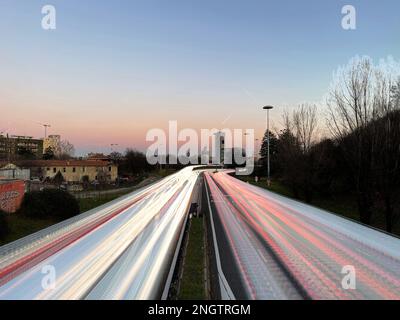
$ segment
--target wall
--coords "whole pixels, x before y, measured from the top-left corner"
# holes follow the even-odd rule
[[[52,178],[56,175],[59,170],[64,178],[66,182],[82,182],[82,178],[85,176],[88,176],[90,182],[97,180],[100,180],[101,176],[105,176],[107,181],[116,181],[118,174],[118,168],[114,165],[104,167],[91,166],[83,167],[78,167],[80,166],[74,167],[49,167],[50,170],[46,170],[49,168],[42,168],[43,171],[46,178]],[[112,171],[108,171],[110,166]],[[73,168],[75,168],[75,173],[73,169]],[[54,173],[54,168],[56,169]]]
[[[13,169],[0,169],[0,179],[10,179],[29,180],[30,178],[30,169],[24,169],[17,168]]]
[[[24,196],[25,190],[25,185],[24,181],[16,180],[10,181],[0,181],[0,210],[10,213],[13,213],[18,210],[22,202]]]

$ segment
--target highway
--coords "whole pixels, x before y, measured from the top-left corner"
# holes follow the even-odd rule
[[[272,299],[281,300],[318,299],[400,299],[400,239],[394,237],[330,213],[243,182],[229,175],[229,170],[215,173],[212,169],[188,167],[157,182],[102,206],[4,246],[0,248],[0,300],[23,299],[166,299],[188,214],[188,209],[193,201],[201,200],[200,206],[206,213],[210,228],[207,232],[210,236],[214,262],[213,268],[221,299]],[[203,196],[193,197],[198,189],[199,175],[204,173],[204,182]]]
[[[197,181],[199,172],[195,171],[188,167],[160,181],[99,208],[95,209],[37,233],[0,248],[0,299],[159,299],[165,296],[180,238],[185,223],[193,189]]]
[[[400,239],[391,236],[322,210],[284,197],[241,181],[223,172],[214,173],[208,172],[205,176],[209,206],[219,259],[221,296],[227,299],[341,299],[400,299]]]

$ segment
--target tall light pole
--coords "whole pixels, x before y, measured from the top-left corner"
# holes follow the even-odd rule
[[[47,128],[49,128],[52,126],[49,124],[37,123],[44,127],[45,134],[45,138],[47,138]]]
[[[273,110],[273,106],[264,106],[263,109],[267,111],[266,113],[266,117],[267,135],[267,184],[269,188],[271,183],[270,180],[270,143],[269,124],[269,112],[272,108]]]

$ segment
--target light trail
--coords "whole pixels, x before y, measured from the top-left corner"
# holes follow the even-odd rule
[[[212,174],[206,173],[206,178],[218,217],[228,241],[234,262],[240,270],[242,284],[249,299],[296,299],[300,297],[314,299],[400,299],[400,239],[394,237],[305,204],[275,194],[243,182],[223,172]],[[355,271],[356,289],[347,289],[342,284],[345,276],[342,272],[344,266],[353,266]],[[287,286],[290,281],[293,286]]]
[[[253,186],[236,179],[223,172],[212,174],[206,171],[205,178],[210,198],[214,229],[213,237],[225,240],[214,242],[220,254],[218,262],[225,280],[232,291],[232,296],[256,299],[400,299],[400,239],[388,235],[324,211]],[[105,205],[0,248],[0,299],[156,299],[161,297],[172,269],[174,259],[198,176],[205,169],[196,171],[189,167],[154,184]],[[342,272],[343,266],[353,266],[356,272],[356,289],[346,289],[341,285],[345,276]],[[42,281],[49,275],[42,272],[49,266],[55,270],[55,286],[46,287]]]
[[[165,285],[166,278],[170,270],[172,258],[175,252],[178,238],[183,227],[191,197],[192,191],[197,181],[199,171],[192,171],[193,167],[188,167],[152,185],[101,208],[74,218],[58,227],[52,227],[40,233],[0,249],[0,299],[154,299],[160,297]],[[55,287],[43,285],[43,268],[48,266],[55,269]]]

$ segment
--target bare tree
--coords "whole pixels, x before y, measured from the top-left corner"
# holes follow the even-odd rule
[[[372,63],[369,58],[364,58],[360,60],[356,59],[351,61],[347,67],[339,69],[328,99],[328,104],[330,113],[328,121],[328,125],[333,135],[338,139],[343,139],[348,135],[358,131],[361,127],[366,127],[368,123],[372,120],[374,116],[372,98],[373,91],[372,84]]]
[[[75,153],[75,149],[73,145],[68,141],[66,140],[61,140],[57,149],[58,151],[57,158],[62,159],[69,159],[73,157]]]
[[[384,72],[380,67],[374,66],[370,58],[353,59],[348,66],[339,70],[336,76],[336,81],[332,87],[327,103],[329,108],[328,126],[341,147],[345,156],[352,175],[357,196],[360,219],[363,223],[371,224],[372,209],[378,193],[385,199],[388,215],[392,216],[391,212],[392,198],[390,191],[394,181],[391,180],[394,176],[398,164],[395,160],[398,154],[395,150],[394,140],[396,135],[392,129],[400,124],[393,117],[395,105],[393,98],[393,75]],[[391,228],[389,222],[387,228]]]
[[[297,138],[302,149],[303,153],[308,153],[310,149],[314,143],[316,139],[317,119],[317,109],[316,105],[306,103],[299,106],[299,108],[293,112],[293,123],[295,135]]]
[[[311,149],[316,140],[316,131],[317,125],[316,106],[312,104],[307,103],[301,105],[291,113],[285,112],[283,116],[283,123],[284,129],[279,133],[277,151],[277,161],[281,169],[284,182],[290,186],[295,196],[299,197],[302,192],[306,201],[311,203],[313,196],[313,184],[315,169]]]
[[[380,118],[371,124],[371,128],[375,137],[374,156],[374,164],[375,180],[377,191],[383,204],[386,224],[386,229],[389,233],[393,231],[393,226],[400,217],[398,206],[395,202],[398,202],[397,195],[399,193],[400,169],[400,114],[399,95],[400,83],[393,84],[392,75],[378,72],[376,90],[374,99],[374,103],[376,111]]]
[[[392,101],[395,108],[400,108],[400,77],[399,77],[396,84],[392,86],[391,92],[392,94]]]
[[[340,69],[337,75],[336,82],[331,91],[327,102],[329,107],[330,114],[328,120],[328,125],[332,133],[344,150],[348,165],[350,166],[353,173],[354,182],[357,193],[360,220],[365,223],[370,224],[371,220],[372,194],[371,182],[372,176],[372,153],[373,145],[371,131],[366,129],[368,125],[378,113],[374,110],[373,95],[374,91],[373,84],[373,66],[370,58],[363,58],[351,61],[348,67]]]

